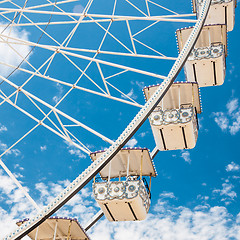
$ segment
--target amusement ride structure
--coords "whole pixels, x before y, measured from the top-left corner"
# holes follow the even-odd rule
[[[198,136],[198,114],[201,114],[201,99],[199,88],[224,84],[227,52],[227,33],[234,28],[236,0],[192,0],[193,13],[180,14],[151,0],[142,1],[141,6],[137,1],[123,0],[107,1],[105,9],[100,8],[101,1],[78,1],[83,9],[71,11],[76,0],[52,1],[0,1],[1,27],[1,42],[13,51],[20,60],[17,65],[1,62],[8,70],[8,74],[0,76],[1,80],[0,91],[1,105],[9,105],[22,113],[35,122],[34,126],[0,155],[0,164],[29,200],[38,212],[34,217],[18,221],[16,230],[5,236],[5,240],[20,239],[27,235],[32,239],[90,239],[86,232],[104,215],[110,221],[131,221],[144,220],[149,210],[151,201],[151,181],[157,174],[153,161],[158,151],[164,151],[195,148]],[[43,209],[39,207],[1,159],[39,126],[47,129],[68,143],[89,156],[92,162],[86,169]],[[90,97],[94,96],[141,108],[115,141],[105,136],[84,123],[74,115],[69,114],[68,107],[61,106],[65,101],[69,102],[68,95],[82,93]],[[92,180],[92,189],[94,197],[101,209],[84,228],[76,219],[65,216],[52,216],[86,185]],[[141,34],[156,26],[161,23],[181,23],[180,28],[175,30],[179,52],[178,57],[169,57],[149,45],[148,38],[136,38]],[[143,105],[137,103],[131,95],[127,94],[125,89],[112,79],[119,77],[132,78],[130,74],[137,74],[142,79],[153,79],[150,86],[143,87],[143,94],[147,102]],[[134,148],[125,146],[145,121],[149,121],[156,147],[151,151],[144,147]],[[111,145],[103,150],[91,152],[81,136],[72,131],[73,127],[81,128]],[[30,85],[37,81],[40,92],[48,91],[46,83],[51,82],[68,90],[56,100],[54,105]],[[171,62],[167,76],[160,75],[151,69],[152,61],[164,61]],[[102,30],[102,36],[97,31],[98,42],[92,47],[87,35],[81,33],[90,29],[91,24]],[[120,23],[125,24],[126,30],[118,29],[123,35],[127,34],[131,48],[120,38],[116,37],[111,31],[111,26]],[[18,28],[32,29],[30,40],[11,34]],[[66,61],[65,67],[73,79],[66,79],[64,71],[59,73],[53,69],[62,59]],[[175,81],[183,67],[186,81],[180,82]],[[24,56],[17,46],[26,46],[30,49]],[[46,59],[40,64],[34,64],[34,59],[39,57]],[[126,5],[126,14],[119,12],[124,8],[123,1]],[[111,41],[117,42],[119,47],[115,47]],[[182,28],[188,22],[192,26]],[[131,8],[137,13],[131,15]],[[149,62],[150,69],[144,67]],[[80,46],[81,40],[86,46]],[[29,100],[27,104],[22,96]],[[134,59],[127,62],[125,58]],[[90,89],[89,83],[95,87]],[[104,13],[99,13],[99,8]],[[106,72],[110,73],[107,77]]]

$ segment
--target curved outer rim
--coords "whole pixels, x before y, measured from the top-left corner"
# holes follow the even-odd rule
[[[190,35],[182,50],[169,73],[167,77],[158,88],[149,100],[145,104],[142,108],[115,142],[108,148],[106,152],[102,155],[94,162],[82,173],[61,193],[48,205],[34,217],[24,224],[23,224],[14,231],[3,238],[4,240],[8,240],[13,239],[19,240],[25,236],[35,228],[43,222],[60,208],[67,202],[76,194],[102,169],[107,165],[110,161],[130,139],[141,126],[145,121],[164,96],[176,78],[178,74],[181,70],[197,40],[205,21],[211,4],[211,0],[204,0],[203,6],[197,22]]]

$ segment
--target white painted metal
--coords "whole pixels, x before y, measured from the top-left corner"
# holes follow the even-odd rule
[[[103,218],[104,214],[102,210],[100,210],[96,213],[98,214],[95,214],[93,218],[91,218],[84,228],[86,232],[87,231],[97,222],[97,221],[101,219],[102,216]]]
[[[43,122],[43,121],[36,118],[32,115],[23,109],[19,107],[20,106],[14,104],[11,100],[8,99],[8,97],[4,97],[0,95],[0,98],[7,102],[8,103],[13,106],[20,111],[31,118],[39,124],[36,125],[22,137],[10,147],[0,155],[0,157],[4,155],[5,154],[26,136],[38,126],[41,125],[45,127],[54,133],[62,138],[67,141],[69,141],[69,139],[64,135],[60,133]],[[72,144],[83,151],[84,152],[88,154],[90,152],[86,149],[85,149],[78,144],[74,143],[76,142],[71,142],[71,144]],[[78,126],[77,124],[76,126]]]
[[[75,123],[79,126],[82,127],[88,131],[103,139],[103,140],[110,143],[114,142],[96,131],[87,126],[86,125],[71,117],[65,113],[61,111],[54,106],[52,106],[38,97],[23,89],[7,79],[1,76],[0,77],[1,79],[8,83],[12,86],[16,88],[18,90],[29,96],[31,98],[46,106],[53,111],[54,111],[59,114],[66,118]]]
[[[9,234],[4,238],[5,240],[12,239],[20,239],[30,232],[44,221],[48,217],[55,212],[69,200],[81,189],[108,163],[127,142],[144,122],[151,113],[156,107],[173,82],[179,72],[183,66],[193,47],[199,35],[202,28],[208,12],[210,6],[211,0],[204,0],[202,11],[198,20],[189,38],[179,56],[168,75],[168,76],[159,87],[153,95],[140,111],[130,123],[112,146],[101,156],[93,163],[81,174],[61,193],[47,206],[37,215],[25,223],[16,230]]]
[[[187,149],[191,149],[195,147],[197,139],[198,133],[198,128],[196,116],[195,117],[194,115],[192,120],[186,123],[173,124],[165,125],[155,125],[151,124],[152,129],[155,141],[157,146],[161,151],[170,150]]]
[[[197,83],[187,82],[175,82],[177,83],[173,83],[171,87],[165,95],[158,105],[158,107],[162,109],[162,111],[177,108],[182,105],[187,105],[191,104],[194,108],[196,108],[197,113],[201,113],[201,105],[199,88]],[[148,101],[152,96],[158,87],[160,85],[152,85],[154,86],[145,87],[143,90],[146,101]]]
[[[93,186],[93,192],[96,200],[109,221],[126,221],[143,220],[145,219],[150,206],[150,192],[147,191],[142,181],[142,176],[156,176],[155,168],[149,153],[148,149],[134,148],[123,148],[113,158],[111,162],[106,165],[100,172],[101,177],[108,181],[102,182],[94,181]],[[105,151],[99,151],[90,155],[93,161],[96,161]],[[110,179],[119,177],[119,180],[110,181]],[[121,178],[124,177],[124,180]],[[140,178],[140,180],[136,179]]]
[[[129,167],[129,175],[140,176],[141,156],[142,155],[143,156],[142,175],[145,176],[156,176],[156,172],[154,164],[150,156],[149,151],[148,149],[144,148],[143,149],[139,148],[125,148],[120,150],[108,165],[100,171],[100,173],[101,177],[105,179],[109,177],[113,178],[120,177],[124,177],[128,176],[127,172]],[[100,152],[91,153],[90,156],[93,161],[95,161],[106,151],[98,151]],[[110,164],[111,166],[111,172],[109,169]],[[128,158],[129,160],[129,166],[128,163]]]
[[[101,208],[104,214],[109,221],[129,221],[144,220],[146,217],[149,210],[150,205],[150,201],[148,192],[147,192],[142,180],[129,180],[127,181],[116,181],[108,183],[106,182],[97,182],[93,184],[93,189],[95,198],[97,202]]]
[[[178,17],[195,16],[192,14],[178,14],[172,15],[152,16],[148,16],[146,15],[142,12],[145,16],[141,17],[137,16],[132,16],[110,15],[96,14],[84,13],[64,12],[45,11],[39,10],[33,10],[29,8],[20,9],[6,8],[2,8],[0,7],[1,14],[3,14],[15,12],[30,13],[34,14],[38,14],[51,15],[49,14],[55,15],[59,15],[66,16],[64,15],[81,17],[96,18],[106,18],[116,20],[116,19],[127,20],[142,20],[157,21],[163,19],[167,19],[165,20]],[[195,22],[197,21],[187,20],[187,22],[189,21]]]
[[[194,47],[195,48],[208,47],[212,45],[222,43],[225,47],[225,51],[227,54],[227,36],[226,25],[218,24],[214,25],[212,25],[204,26],[198,39]],[[188,28],[178,29],[176,32],[178,45],[179,49],[179,53],[183,48],[185,43],[190,35],[193,28],[194,27],[190,27]]]
[[[57,232],[58,221],[56,221],[54,231],[53,240],[56,240]],[[39,228],[39,227],[38,226],[38,228]]]
[[[227,38],[226,25],[219,25],[209,25],[204,27],[196,44],[189,58],[184,67],[186,77],[188,82],[197,82],[201,88],[202,87],[220,85],[224,84],[225,72],[225,59],[227,55]],[[179,49],[180,51],[186,39],[190,32],[190,28],[183,29],[177,30],[177,38]]]
[[[35,238],[33,239],[37,240],[39,227],[37,227],[35,234]]]
[[[234,27],[235,20],[235,16],[236,0],[213,0],[209,11],[208,16],[205,23],[206,25],[211,24],[226,24],[227,26],[227,31],[232,31]],[[202,0],[193,0],[193,11],[197,13],[198,15],[201,10],[201,8]]]
[[[40,240],[59,239],[67,239],[68,235],[69,227],[70,225],[70,228],[71,240],[88,240],[90,239],[87,235],[85,231],[80,225],[77,219],[71,218],[64,218],[54,217],[48,219],[37,228],[37,230],[35,229],[28,234],[28,235],[31,239]],[[16,223],[19,227],[20,226],[26,222],[26,218],[25,220]]]
[[[89,220],[89,221],[84,228],[86,232],[87,231],[97,222],[97,221],[101,219],[101,218],[104,214],[102,210],[100,210],[93,218]],[[152,160],[153,158],[154,160],[154,158],[159,150],[157,147],[155,147],[150,154]]]
[[[72,84],[62,81],[58,79],[36,73],[27,69],[26,69],[19,67],[18,70],[23,72],[31,74],[35,76],[41,77],[43,79],[58,83],[69,87],[83,91],[103,97],[118,101],[124,103],[138,107],[142,107],[143,106],[139,104],[128,96],[128,99],[132,100],[130,101],[126,100],[109,95],[108,94],[95,91]],[[1,65],[7,66],[13,69],[14,69],[17,67],[3,62],[0,62]],[[111,76],[105,78],[105,80],[120,74],[122,73],[118,73]],[[157,58],[156,56],[152,56],[154,57],[149,56],[149,58]],[[176,58],[171,58],[171,60],[176,60]],[[127,97],[127,95],[121,92],[123,95]],[[124,70],[125,73],[128,70]],[[166,58],[164,57],[158,57],[161,58]],[[116,90],[118,91],[117,87]],[[128,55],[131,56],[133,55]],[[110,85],[109,82],[108,84]],[[2,104],[1,102],[0,105]],[[146,55],[145,57],[147,57]],[[116,54],[117,56],[117,53]]]
[[[157,107],[152,113],[149,118],[157,148],[162,151],[166,150],[189,149],[194,148],[196,144],[198,133],[197,113],[201,113],[201,108],[200,97],[199,93],[198,84],[194,83],[188,83],[175,83],[171,86],[169,90]],[[158,86],[153,86],[144,88],[144,93],[147,101],[151,96],[157,87]]]
[[[200,87],[213,86],[218,85],[222,85],[224,82],[226,69],[225,58],[224,46],[221,44],[222,45],[207,47],[209,48],[201,48],[195,49],[195,52],[199,52],[198,56],[196,57],[189,57],[189,58],[185,65],[185,71],[186,77],[189,82],[198,82],[199,86]],[[217,54],[211,53],[214,51],[218,51]]]

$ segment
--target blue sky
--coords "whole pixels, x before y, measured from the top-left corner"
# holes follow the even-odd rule
[[[228,33],[228,53],[225,83],[221,86],[215,87],[201,88],[203,113],[199,116],[200,129],[196,147],[191,150],[159,152],[154,160],[158,174],[152,183],[152,201],[148,218],[141,222],[110,223],[104,217],[89,232],[91,239],[113,239],[120,240],[128,238],[134,239],[192,239],[240,239],[240,209],[239,198],[240,170],[239,147],[240,133],[239,64],[239,39],[240,35],[239,24],[239,8],[236,8],[236,15],[234,31]],[[1,157],[3,161],[14,175],[22,184],[39,206],[43,207],[83,171],[91,162],[88,155],[44,127],[39,126]],[[139,107],[134,106],[74,89],[56,108],[92,128],[110,139],[115,140],[138,111]],[[2,237],[14,228],[17,220],[33,216],[36,211],[2,168],[0,174],[0,236]],[[192,25],[188,23],[162,22],[136,36],[135,45],[138,54],[158,54],[140,44],[137,40],[170,57],[177,57],[177,48],[175,34],[176,29]],[[36,125],[35,121],[6,102],[0,106],[1,115],[0,122],[0,155]],[[161,83],[161,79],[143,75],[129,71],[109,79],[109,90],[112,96],[125,100],[130,97],[139,104],[145,104],[142,88],[152,84]],[[75,56],[60,53],[56,53],[45,75],[72,85],[81,74],[77,66],[84,69],[89,62]],[[83,226],[99,209],[92,195],[90,183],[55,215],[77,217]],[[35,75],[26,85],[24,89],[49,104],[54,106],[70,88],[66,86]],[[166,76],[174,61],[116,56],[100,54],[97,59],[123,65]],[[68,46],[74,48],[97,49],[104,35],[104,30],[95,23],[84,23],[79,25]],[[111,51],[129,53],[125,46],[133,52],[133,48],[125,22],[113,22],[109,30],[112,36],[108,34],[101,48],[102,51]],[[41,31],[36,26],[12,27],[11,37],[50,46],[56,46],[57,42],[45,35],[41,36]],[[91,151],[103,149],[111,145],[80,127],[72,127],[68,130]],[[147,120],[127,145],[134,147],[146,147],[152,150],[155,144],[149,123]],[[36,46],[27,59],[32,66],[25,62],[20,66],[24,69],[35,72],[54,52]],[[101,92],[88,78],[94,79],[95,83],[106,92],[97,64],[93,62],[86,72],[87,76],[82,77],[77,85],[95,91]],[[69,17],[61,16],[26,13],[21,17],[20,23],[38,22],[69,21]],[[74,24],[50,25],[44,30],[61,44],[73,28]],[[22,92],[18,94],[17,105],[39,120],[45,116],[36,108]],[[1,54],[0,61],[16,66],[20,63],[21,57],[9,49],[9,45],[0,42]],[[160,2],[166,7],[180,13],[191,13],[191,1],[179,0],[176,6],[176,1]],[[144,16],[126,1],[118,0],[115,15]],[[88,13],[112,14],[114,0],[107,4],[97,0],[92,5]],[[78,1],[60,6],[67,12],[80,13],[86,4],[86,1]],[[31,74],[18,70],[8,78],[19,87]],[[132,32],[136,33],[150,24],[146,21],[129,21]],[[105,78],[121,71],[121,69],[99,64]],[[33,47],[22,44],[12,44],[20,54],[26,56]],[[151,16],[170,13],[149,2]],[[0,85],[0,89],[7,95],[13,94],[14,88],[6,82]],[[130,1],[146,13],[145,1]],[[88,57],[93,57],[95,53],[89,53],[68,49],[68,53],[81,54]],[[1,76],[6,77],[12,71],[1,64]],[[1,30],[3,34],[10,33],[10,29],[3,30],[7,20],[1,18]],[[55,115],[51,113],[49,117],[56,126],[61,127]],[[71,121],[59,115],[64,125],[74,124]],[[49,108],[35,101],[44,112],[48,112]],[[183,70],[176,80],[185,81]],[[0,5],[1,8],[14,7],[10,3]],[[53,11],[51,5],[40,10]],[[43,122],[54,128],[49,119]],[[107,30],[109,21],[101,24]],[[46,65],[39,70],[44,75]],[[116,91],[111,84],[124,93]],[[19,6],[23,6],[23,1],[18,1]],[[13,19],[13,14],[9,13],[8,17]],[[27,8],[35,3],[29,2]],[[111,36],[121,41],[122,45]],[[16,94],[11,99],[14,103]],[[48,1],[39,1],[44,4]],[[54,9],[57,13],[60,9]],[[40,26],[43,30],[46,26]]]

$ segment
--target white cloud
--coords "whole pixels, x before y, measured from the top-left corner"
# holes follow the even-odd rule
[[[85,160],[86,156],[81,150],[80,150],[73,145],[72,146],[69,142],[65,141],[64,141],[67,145],[68,150],[69,148],[68,152],[72,155],[77,156],[79,158],[84,158]]]
[[[232,100],[228,102],[226,106],[228,110],[228,114],[231,115],[238,107],[238,99],[234,98],[236,99],[232,99]]]
[[[57,211],[59,216],[74,217],[78,217],[79,220],[81,224],[82,225],[86,224],[86,222],[90,220],[98,210],[94,207],[95,205],[95,201],[92,196],[92,192],[87,188],[84,188],[77,194],[68,202],[66,203],[64,207]],[[41,204],[44,205],[48,204],[51,201],[61,192],[65,189],[64,188],[70,183],[69,179],[64,181],[59,181],[56,183],[51,183],[53,182],[48,183],[48,187],[45,183],[38,183],[35,185],[36,189],[40,192],[41,199]]]
[[[43,197],[50,195],[49,194],[47,188],[47,187],[44,183],[40,182],[41,183],[37,183],[35,186],[36,190],[38,190],[40,192],[40,196]]]
[[[209,200],[209,196],[205,196],[199,195],[198,194],[197,199],[203,200],[201,201],[205,201]]]
[[[154,211],[159,212],[164,211],[167,204],[168,205],[169,203],[169,201],[170,199],[174,200],[178,200],[177,199],[174,194],[173,192],[167,192],[165,191],[160,194],[159,193],[159,198],[156,205],[154,207]]]
[[[4,174],[3,175],[3,171],[1,169],[0,172],[0,191],[3,193],[8,195],[9,194],[16,188],[16,186],[11,179],[11,178]]]
[[[181,153],[182,151],[181,156],[185,161],[186,163],[187,161],[190,165],[191,161],[190,155],[189,151],[183,150],[182,149]]]
[[[12,154],[16,156],[16,157],[20,155],[21,154],[20,150],[12,148],[13,149],[8,150],[6,154],[7,155],[11,155]],[[4,151],[3,152],[7,150],[8,148],[7,144],[6,144],[2,142],[1,141],[0,139],[0,151]]]
[[[47,146],[45,144],[44,146],[40,146],[40,149],[42,152],[46,150],[47,148]]]
[[[70,149],[69,152],[71,155],[74,155],[80,158],[86,158],[86,155],[82,153],[79,149]]]
[[[199,129],[201,130],[203,127],[203,123],[202,123],[204,119],[203,117],[198,117],[198,121]]]
[[[9,39],[8,40],[8,44],[3,42],[1,38],[0,45],[0,53],[1,51],[0,58],[0,62],[16,66],[23,60],[31,50],[31,48],[27,45],[23,44],[19,44],[19,41],[15,40]],[[10,37],[22,40],[24,40],[28,41],[29,32],[28,34],[28,32],[24,30],[20,30],[20,28],[15,27],[7,28],[5,31],[3,27],[0,27],[0,32],[4,31],[3,32],[3,35],[8,36],[10,35]],[[13,69],[6,66],[0,63],[0,67],[1,75],[6,77]],[[8,39],[7,38],[4,37],[4,40]],[[0,22],[1,24],[5,24],[2,22]]]
[[[214,119],[217,124],[221,129],[222,131],[226,131],[230,133],[231,135],[235,135],[240,129],[240,108],[238,104],[238,99],[236,98],[234,98],[227,103],[226,106],[227,111],[225,112],[219,112],[213,113]]]
[[[132,88],[129,93],[126,94],[126,96],[122,94],[122,97],[125,99],[130,99],[128,98],[137,99],[137,95],[134,94],[134,90]],[[130,98],[125,97],[127,96]]]
[[[3,143],[0,141],[0,150],[4,151],[7,150],[7,144]]]
[[[0,133],[6,131],[7,131],[7,127],[3,125],[0,123]]]
[[[132,86],[133,85],[137,85],[139,88],[140,89],[142,90],[145,86],[145,83],[144,82],[136,81],[131,81]]]
[[[161,200],[154,206],[157,211],[153,214],[149,214],[146,220],[138,222],[126,222],[110,223],[105,220],[97,223],[95,227],[90,230],[90,238],[109,240],[111,239],[120,240],[130,239],[133,240],[144,240],[148,239],[155,240],[210,240],[218,240],[239,239],[240,235],[240,226],[236,219],[234,219],[228,212],[226,208],[217,206],[211,207],[207,205],[199,205],[192,210],[183,206],[177,207],[171,205]]]
[[[216,112],[218,113],[214,113],[215,117],[214,119],[217,124],[221,129],[222,130],[224,130],[228,129],[229,125],[229,121],[226,115],[224,114],[226,113],[220,112]]]
[[[133,139],[130,139],[126,145],[126,147],[131,147],[129,148],[135,147],[138,142],[135,138],[131,138]]]
[[[148,132],[147,130],[146,132],[142,132],[138,135],[143,138],[144,137],[145,137]]]
[[[0,170],[0,201],[4,203],[3,205],[7,210],[0,207],[0,238],[4,237],[5,235],[11,233],[9,232],[17,228],[15,224],[18,220],[26,218],[31,218],[36,212],[36,211],[31,204],[25,197],[20,189],[18,189],[11,179]],[[84,188],[81,192],[77,194],[62,208],[58,212],[58,216],[75,217],[79,217],[79,222],[83,225],[94,216],[94,215],[99,210],[95,208],[95,201],[92,197],[92,192],[88,188]],[[68,179],[64,181],[60,181],[56,183],[49,182],[48,186],[42,182],[35,184],[35,189],[40,193],[40,198],[37,202],[40,208],[47,204],[63,190],[70,182]],[[30,190],[28,188],[24,187],[27,192]]]
[[[232,171],[238,171],[240,168],[240,166],[237,164],[233,162],[232,162],[226,166],[226,171],[229,171],[227,172]]]
[[[22,171],[25,169],[18,164],[14,164],[14,169],[18,169]]]
[[[4,174],[2,170],[0,170],[0,194],[1,198],[0,201],[4,203],[2,206],[7,207],[4,210],[1,206],[0,209],[0,237],[3,237],[11,231],[15,229],[16,227],[15,223],[20,218],[24,218],[29,217],[36,212],[34,208],[31,204],[25,197],[21,190],[17,188],[17,187],[13,182],[10,177],[5,174]],[[26,187],[23,188],[28,192],[30,190]]]
[[[167,192],[165,191],[159,195],[161,199],[162,198],[165,198],[176,199],[176,198],[173,192]]]
[[[55,85],[58,91],[57,96],[56,94],[53,98],[53,100],[55,104],[59,102],[60,98],[61,99],[63,95],[63,86],[60,84],[58,83]]]
[[[233,190],[234,186],[230,183],[226,182],[222,184],[222,189],[217,189],[213,190],[213,193],[218,194],[222,197],[221,201],[229,203],[234,200],[237,196],[236,192],[234,191]]]
[[[84,9],[84,7],[80,4],[76,5],[75,5],[73,9],[73,13],[82,13]]]
[[[90,149],[94,149],[96,147],[92,144],[86,144],[86,147]]]
[[[235,69],[235,67],[232,62],[231,64],[230,62],[229,67],[230,65],[229,72],[231,75],[232,75]],[[238,0],[238,1],[239,1],[240,0]]]
[[[208,132],[208,130],[209,129],[205,128],[204,122],[204,118],[202,117],[198,117],[198,123],[200,132],[201,131]]]
[[[128,239],[135,240],[144,240],[148,239],[155,240],[217,240],[240,239],[240,214],[235,218],[229,213],[225,207],[202,205],[197,205],[192,209],[182,206],[176,206],[169,203],[169,200],[177,200],[173,192],[162,192],[159,196],[158,202],[151,207],[151,213],[149,213],[146,220],[138,222],[109,222],[105,219],[101,220],[92,228],[88,232],[91,239],[118,240],[124,240]],[[70,201],[62,208],[58,212],[58,216],[78,217],[81,225],[84,226],[86,223],[97,211],[95,207],[95,201],[92,197],[92,193],[88,188],[84,188]],[[20,193],[16,191],[12,196],[14,206],[8,214],[4,209],[0,208],[0,237],[3,237],[16,227],[13,224],[16,219],[16,210],[24,217],[30,211],[26,208],[30,206],[27,201],[19,206],[17,202],[22,201],[22,197]],[[49,183],[48,186],[43,183],[39,183],[35,186],[41,193],[44,205],[54,195],[58,194],[70,181],[67,180],[55,183]],[[8,184],[12,190],[11,185]]]

